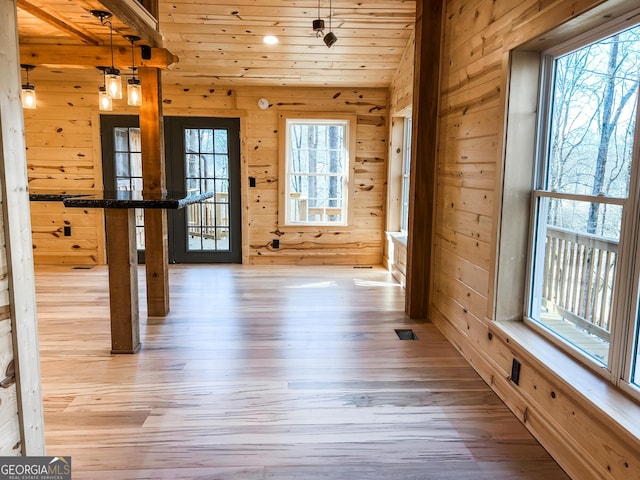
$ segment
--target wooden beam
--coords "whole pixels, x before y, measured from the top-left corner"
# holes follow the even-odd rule
[[[81,40],[93,45],[98,45],[102,43],[101,39],[79,27],[73,25],[67,20],[63,20],[59,18],[39,7],[25,0],[16,0],[18,8],[38,18],[60,30],[78,38]]]
[[[431,279],[432,268],[433,224],[435,205],[435,192],[438,131],[438,110],[440,67],[442,15],[442,0],[417,1],[416,28],[414,90],[412,116],[412,146],[407,265],[407,277],[405,311],[410,318],[427,318],[430,301]]]
[[[31,228],[23,113],[20,101],[20,72],[18,46],[17,9],[14,1],[0,1],[0,69],[3,73],[0,77],[0,183],[1,215],[0,222],[4,237],[5,251],[0,257],[4,277],[8,284],[8,297],[3,304],[9,303],[16,385],[17,412],[20,434],[20,448],[23,455],[40,456],[45,454],[45,445],[39,350]],[[1,408],[9,408],[8,403]],[[9,352],[0,352],[2,356]]]
[[[161,79],[161,71],[155,68],[140,68],[139,77],[142,83],[143,101],[140,110],[140,125],[143,180],[143,191],[148,192],[166,192],[166,187]],[[170,311],[169,298],[168,269],[168,244],[167,211],[159,209],[146,209],[144,213],[145,235],[145,257],[147,296],[147,307],[149,316],[166,316]]]
[[[137,255],[135,233],[135,209],[128,209],[106,208],[105,212],[107,239],[107,252],[109,271],[109,287],[112,353],[136,353],[140,348]]]
[[[111,52],[109,46],[80,46],[37,44],[25,44],[20,46],[20,62],[33,65],[63,65],[86,66],[111,65]],[[136,67],[149,67],[167,69],[172,68],[174,64],[178,62],[178,57],[164,48],[151,48],[151,58],[147,60],[142,60],[139,48],[136,48],[135,59]],[[130,46],[116,46],[114,50],[114,62],[117,67],[124,68],[131,66],[131,53]]]
[[[100,0],[101,4],[116,17],[132,29],[136,31],[141,38],[155,47],[161,47],[163,43],[162,37],[158,30],[158,22],[156,18],[139,3],[135,0]]]

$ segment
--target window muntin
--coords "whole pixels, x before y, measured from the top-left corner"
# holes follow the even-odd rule
[[[347,225],[347,205],[349,178],[349,120],[340,120],[286,119],[286,168],[285,179],[286,191],[285,224],[328,225]]]
[[[638,300],[638,280],[624,264],[637,256],[637,236],[624,234],[638,230],[640,223],[634,211],[638,188],[634,151],[637,136],[636,125],[640,55],[640,26],[635,26],[563,55],[545,59],[543,85],[548,85],[549,98],[543,101],[540,111],[546,112],[538,164],[538,183],[534,191],[534,226],[531,291],[527,313],[532,320],[576,350],[583,352],[590,360],[612,372],[621,371],[620,366],[625,361],[625,381],[639,384],[640,376],[635,368],[638,337],[638,313]],[[632,335],[636,338],[632,343],[626,340]]]

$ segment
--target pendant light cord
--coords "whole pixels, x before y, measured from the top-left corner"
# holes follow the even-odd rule
[[[329,3],[330,4],[329,9],[329,30],[331,33],[332,29],[332,25],[331,21],[332,13],[332,0],[330,0]]]
[[[110,29],[110,44],[112,63],[112,69],[116,68],[115,67],[114,64],[114,60],[113,41],[113,31],[112,22],[110,21],[108,21]]]
[[[134,46],[134,42],[132,38],[131,42],[131,46],[132,64],[132,70],[133,78],[135,79],[136,70],[135,63]]]

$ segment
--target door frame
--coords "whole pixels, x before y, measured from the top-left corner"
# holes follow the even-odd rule
[[[176,180],[186,178],[185,172],[183,131],[187,128],[194,128],[227,127],[230,134],[228,138],[229,158],[238,160],[229,164],[229,218],[237,221],[230,221],[229,238],[230,251],[188,251],[186,237],[181,234],[181,229],[186,235],[186,208],[170,212],[169,232],[170,262],[175,263],[242,263],[242,237],[243,223],[242,215],[240,133],[240,119],[236,117],[202,117],[164,116],[166,158],[173,159],[166,162],[167,189],[174,194],[182,195],[186,194],[184,181],[177,185]],[[233,136],[237,131],[237,137]]]

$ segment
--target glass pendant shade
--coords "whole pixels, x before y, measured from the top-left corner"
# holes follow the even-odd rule
[[[127,101],[128,105],[133,106],[140,106],[142,103],[142,98],[141,83],[139,79],[135,78],[128,79],[127,92]]]
[[[22,85],[22,96],[21,94],[22,105],[24,109],[36,109],[36,98],[35,85],[28,83]]]
[[[106,90],[109,96],[113,99],[122,99],[123,95],[121,78],[119,70],[114,68],[110,68],[106,70],[105,78],[105,82]]]
[[[99,88],[99,111],[113,111],[113,104],[112,99],[107,93],[105,86],[101,85]]]

